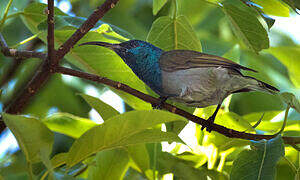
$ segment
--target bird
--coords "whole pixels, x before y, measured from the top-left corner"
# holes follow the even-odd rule
[[[260,91],[275,94],[280,91],[272,86],[253,77],[247,76],[242,74],[241,70],[256,72],[258,71],[241,65],[223,57],[212,55],[191,50],[175,50],[165,51],[148,42],[140,40],[131,40],[115,44],[96,41],[82,43],[80,46],[85,45],[96,45],[108,48],[115,52],[146,85],[150,87],[154,92],[158,94],[162,104],[168,99],[172,101],[179,102],[192,107],[202,108],[213,105],[217,105],[217,107],[212,115],[207,119],[209,123],[206,127],[208,133],[212,130],[210,126],[214,121],[224,99],[231,94],[243,92]],[[202,126],[202,130],[206,128]]]

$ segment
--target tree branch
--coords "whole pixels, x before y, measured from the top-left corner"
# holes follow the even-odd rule
[[[52,66],[55,61],[55,52],[56,54],[54,47],[54,0],[48,0],[48,8],[47,12],[48,16],[47,20],[48,28],[47,41],[48,49],[48,53],[47,62],[50,67]]]
[[[35,94],[49,78],[51,74],[53,69],[58,66],[59,62],[81,38],[97,23],[99,19],[103,17],[105,13],[115,6],[119,0],[107,0],[90,15],[90,16],[74,34],[55,52],[54,47],[54,34],[54,30],[52,31],[54,27],[53,15],[54,13],[53,0],[48,0],[48,33],[48,49],[49,59],[45,60],[31,80],[26,86],[22,93],[15,98],[12,102],[9,107],[5,107],[5,112],[13,114],[18,114],[22,111],[25,106],[29,101],[31,97],[35,95]],[[35,52],[19,51],[18,52],[20,56],[20,52],[23,57],[39,57],[41,54]],[[6,127],[3,121],[0,121],[0,134]],[[7,49],[4,48],[5,55],[9,56],[13,54],[16,55],[8,50],[9,53],[7,53]],[[7,47],[7,43],[3,43],[3,47]],[[43,60],[47,57],[42,53]],[[3,35],[0,38],[4,40]]]
[[[6,42],[2,34],[0,32],[0,44],[1,52],[6,56],[10,57],[14,57],[18,59],[22,59],[35,58],[45,59],[46,58],[46,54],[41,52],[32,51],[24,50],[19,50],[11,48],[8,47]]]
[[[223,126],[216,124],[209,124],[209,122],[199,117],[193,115],[185,111],[167,103],[164,103],[161,107],[171,112],[182,116],[193,122],[205,127],[210,126],[212,130],[224,135],[225,136],[231,138],[236,138],[249,140],[253,140],[272,139],[277,135],[265,135],[253,134],[242,132],[227,128]],[[160,99],[150,96],[128,86],[124,84],[102,77],[92,74],[63,67],[56,67],[55,72],[67,75],[69,75],[93,81],[99,83],[101,83],[130,94],[146,102],[156,105],[160,104]],[[300,137],[285,137],[284,135],[283,139],[286,144],[296,144],[300,143]]]
[[[57,56],[54,63],[55,63],[57,66],[59,62],[70,50],[89,30],[93,28],[96,23],[97,23],[99,19],[101,19],[104,15],[106,13],[112,8],[116,5],[119,0],[106,0],[101,6],[97,8],[81,26],[79,29],[77,29],[75,33],[62,45],[59,48],[56,56]]]

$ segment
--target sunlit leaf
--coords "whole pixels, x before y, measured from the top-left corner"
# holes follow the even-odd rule
[[[153,23],[148,35],[147,40],[149,42],[163,49],[163,50],[184,49],[188,49],[192,50],[201,51],[201,44],[188,20],[185,16],[179,16],[174,19],[171,18],[167,16],[157,18],[154,23]]]
[[[102,150],[131,145],[142,143],[152,142],[169,141],[173,141],[182,142],[178,136],[173,133],[168,133],[157,130],[146,130],[146,129],[154,126],[161,123],[174,121],[179,120],[184,120],[183,118],[177,115],[170,113],[162,111],[153,110],[151,111],[132,111],[121,115],[115,116],[106,121],[102,124],[89,130],[78,139],[74,142],[70,150],[67,162],[68,166],[72,166],[91,155]]]
[[[97,126],[98,124],[89,119],[83,118],[66,113],[56,113],[48,117],[43,120],[47,127],[53,131],[61,133],[69,136],[74,138],[78,138],[79,137],[88,130],[93,127]]]
[[[120,57],[110,50],[102,47],[81,46],[81,47],[76,46],[64,57],[71,63],[85,71],[105,77],[117,81],[121,82],[145,93],[147,93],[146,86],[131,70],[122,60]],[[46,20],[46,15],[44,14],[45,4],[35,3],[26,8],[22,16],[23,21],[33,34],[40,32],[39,36],[45,43],[47,39],[47,32],[40,29],[38,29],[38,25]],[[128,40],[114,31],[114,29],[108,24],[100,23],[100,26],[96,27],[80,40],[80,43],[91,41],[102,41],[114,43],[118,43],[122,41]],[[150,109],[151,105],[133,96],[123,92],[112,89],[115,92],[122,97],[122,99],[132,107],[138,109]],[[76,30],[64,29],[55,31],[55,48],[57,48],[71,36]],[[65,15],[58,10],[56,15]],[[76,23],[72,23],[68,21],[70,25],[76,27]]]
[[[156,15],[162,7],[166,4],[167,0],[153,0],[153,14]]]
[[[114,116],[119,114],[119,112],[109,105],[105,103],[99,99],[95,97],[84,94],[80,94],[90,106],[96,110],[103,119],[104,121]]]
[[[264,12],[265,13],[269,15],[280,16],[284,17],[288,17],[289,15],[289,11],[288,7],[283,4],[279,1],[275,0],[266,0],[260,1],[262,0],[253,0],[251,1],[258,5],[259,5]]]
[[[244,179],[267,179],[265,180],[275,179],[275,173],[276,175],[275,168],[277,163],[282,156],[284,156],[284,146],[282,138],[279,136],[275,138],[270,140],[264,140],[256,142],[252,141],[252,145],[250,150],[245,150],[241,152],[233,163],[233,167],[231,173],[231,180],[239,179],[237,180]]]
[[[150,158],[147,150],[145,145],[143,144],[137,144],[139,145],[129,146],[128,145],[127,150],[129,155],[137,166],[142,172],[144,172],[149,169],[150,169]]]
[[[299,11],[300,7],[300,2],[297,0],[283,0],[283,2],[284,2],[288,5],[296,12],[298,11],[295,9],[298,9]]]
[[[43,150],[43,156],[49,156],[51,152],[54,139],[54,135],[42,122],[37,119],[33,118],[29,118],[22,116],[3,114],[3,119],[5,123],[15,136],[17,140],[20,147],[25,155],[28,162],[35,163],[41,161],[40,155]]]
[[[123,178],[128,167],[129,158],[127,152],[123,149],[113,149],[111,150],[105,150],[98,153],[97,154],[95,158],[96,163],[89,168],[89,172],[88,179],[95,180],[105,179],[106,180],[112,180],[123,179]]]
[[[285,65],[289,73],[290,78],[293,83],[296,87],[300,87],[300,63],[299,59],[300,53],[300,47],[292,47],[286,46],[284,47],[272,47],[265,51],[273,55]]]

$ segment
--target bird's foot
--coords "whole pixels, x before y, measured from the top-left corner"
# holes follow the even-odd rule
[[[201,129],[201,130],[205,130],[203,129],[206,128],[206,131],[210,133],[212,130],[212,126],[210,126],[214,123],[215,117],[216,116],[210,116],[207,120],[208,122],[206,126],[202,126]]]
[[[158,110],[162,109],[163,105],[167,99],[167,97],[159,97],[160,101],[159,104],[152,104],[152,108],[155,109],[160,109]]]

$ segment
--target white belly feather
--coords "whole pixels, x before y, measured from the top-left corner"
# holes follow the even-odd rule
[[[191,106],[204,107],[221,103],[231,92],[242,89],[246,82],[242,76],[229,74],[227,69],[221,67],[215,68],[211,68],[194,68],[185,70],[181,70],[170,72],[162,71],[162,75],[163,93],[171,96],[170,99],[184,103]],[[245,83],[241,83],[243,80]]]

